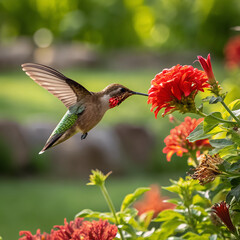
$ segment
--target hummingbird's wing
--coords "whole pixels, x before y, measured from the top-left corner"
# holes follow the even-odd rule
[[[69,108],[74,105],[83,98],[87,95],[91,95],[92,93],[88,91],[88,90],[78,83],[68,78],[61,73],[54,69],[50,67],[44,65],[32,63],[24,63],[26,64],[22,64],[22,68],[30,78],[32,78],[34,81],[47,90],[63,102],[64,105],[68,108]]]

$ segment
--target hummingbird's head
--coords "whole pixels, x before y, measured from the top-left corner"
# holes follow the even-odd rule
[[[103,90],[104,95],[108,101],[109,105],[109,108],[112,108],[119,105],[126,99],[130,96],[133,95],[139,95],[148,96],[148,94],[141,93],[132,91],[124,86],[119,84],[110,84],[104,89]]]

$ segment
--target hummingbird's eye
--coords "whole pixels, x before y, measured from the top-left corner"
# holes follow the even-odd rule
[[[125,88],[121,88],[120,91],[122,93],[126,92],[126,89]]]

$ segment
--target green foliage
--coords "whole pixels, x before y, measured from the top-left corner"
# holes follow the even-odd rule
[[[236,100],[225,107],[229,110],[223,113],[219,112],[215,112],[211,113],[205,117],[203,122],[199,124],[189,136],[188,139],[191,142],[202,139],[207,138],[211,138],[210,143],[214,148],[210,154],[220,154],[221,157],[226,160],[233,160],[233,158],[238,159],[240,144],[240,136],[238,132],[239,124],[229,113],[229,111],[232,111],[235,117],[239,118],[238,114],[239,100]]]
[[[153,211],[147,212],[140,216],[137,215],[137,210],[130,205],[139,198],[142,194],[149,189],[143,188],[139,188],[133,193],[127,195],[124,199],[121,205],[121,210],[117,212],[98,212],[87,209],[83,210],[76,215],[76,217],[104,219],[116,224],[121,232],[120,237],[115,239],[157,240],[174,239],[189,239],[193,240],[204,239],[208,240],[221,239],[225,237],[228,239],[232,239],[231,233],[227,231],[223,233],[222,228],[220,228],[212,221],[210,208],[212,204],[212,198],[217,195],[218,191],[215,191],[218,186],[212,184],[208,186],[200,186],[197,181],[188,177],[184,179],[182,178],[176,181],[171,180],[172,184],[173,185],[163,188],[169,191],[176,194],[177,198],[168,201],[177,203],[176,208],[164,210],[155,218],[153,218]],[[236,164],[231,169],[237,169]],[[234,190],[239,194],[239,189]],[[108,199],[106,195],[104,199]],[[155,227],[151,226],[155,223]]]
[[[192,49],[204,48],[213,51],[222,56],[222,50],[228,38],[232,35],[231,27],[239,25],[238,19],[240,7],[238,0],[220,1],[215,0],[191,1],[187,0],[153,1],[141,1],[115,0],[110,2],[91,0],[62,0],[60,5],[57,0],[46,1],[38,0],[33,1],[29,0],[22,0],[20,4],[19,0],[0,1],[0,23],[1,41],[6,43],[15,38],[22,35],[32,37],[36,31],[43,27],[49,29],[52,33],[56,42],[60,40],[65,41],[77,40],[99,46],[106,49],[113,48],[137,46],[152,47],[171,50]]]
[[[147,234],[149,236],[155,233],[153,232],[148,232],[148,227],[151,221],[150,221],[153,215],[153,212],[150,212],[145,215],[143,220],[139,219],[139,221],[136,219],[137,215],[137,210],[130,207],[134,201],[135,201],[144,193],[150,189],[148,188],[140,188],[136,189],[134,193],[128,194],[124,199],[121,205],[121,211],[116,212],[109,195],[107,191],[104,186],[105,186],[105,182],[106,178],[104,178],[102,184],[95,184],[100,187],[108,205],[111,212],[104,212],[104,213],[93,211],[89,209],[86,209],[78,213],[76,216],[77,217],[106,219],[114,223],[118,226],[119,232],[121,236],[121,239],[125,239],[124,238],[122,231],[124,231],[124,234],[131,236],[132,239],[142,239],[143,234]],[[103,176],[103,175],[98,169],[92,173],[96,174]]]
[[[127,195],[124,199],[122,203],[121,210],[122,211],[123,211],[128,207],[135,201],[136,201],[136,199],[144,193],[150,189],[148,188],[138,188],[134,193],[130,194]]]

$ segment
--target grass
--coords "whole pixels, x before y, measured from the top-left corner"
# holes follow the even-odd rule
[[[5,239],[18,239],[19,230],[31,230],[34,234],[39,227],[43,231],[49,232],[54,225],[62,225],[65,217],[68,220],[73,220],[75,214],[84,209],[90,209],[98,211],[108,211],[107,205],[98,187],[94,186],[86,186],[87,181],[63,181],[35,179],[16,180],[7,180],[1,179],[0,190],[1,194],[0,201],[0,235]],[[156,177],[143,176],[139,177],[115,178],[111,175],[107,181],[106,186],[117,210],[118,209],[125,195],[134,192],[137,187],[148,187],[150,184],[157,183],[163,186],[169,185],[168,178],[171,177],[175,178],[175,175],[164,175]]]

